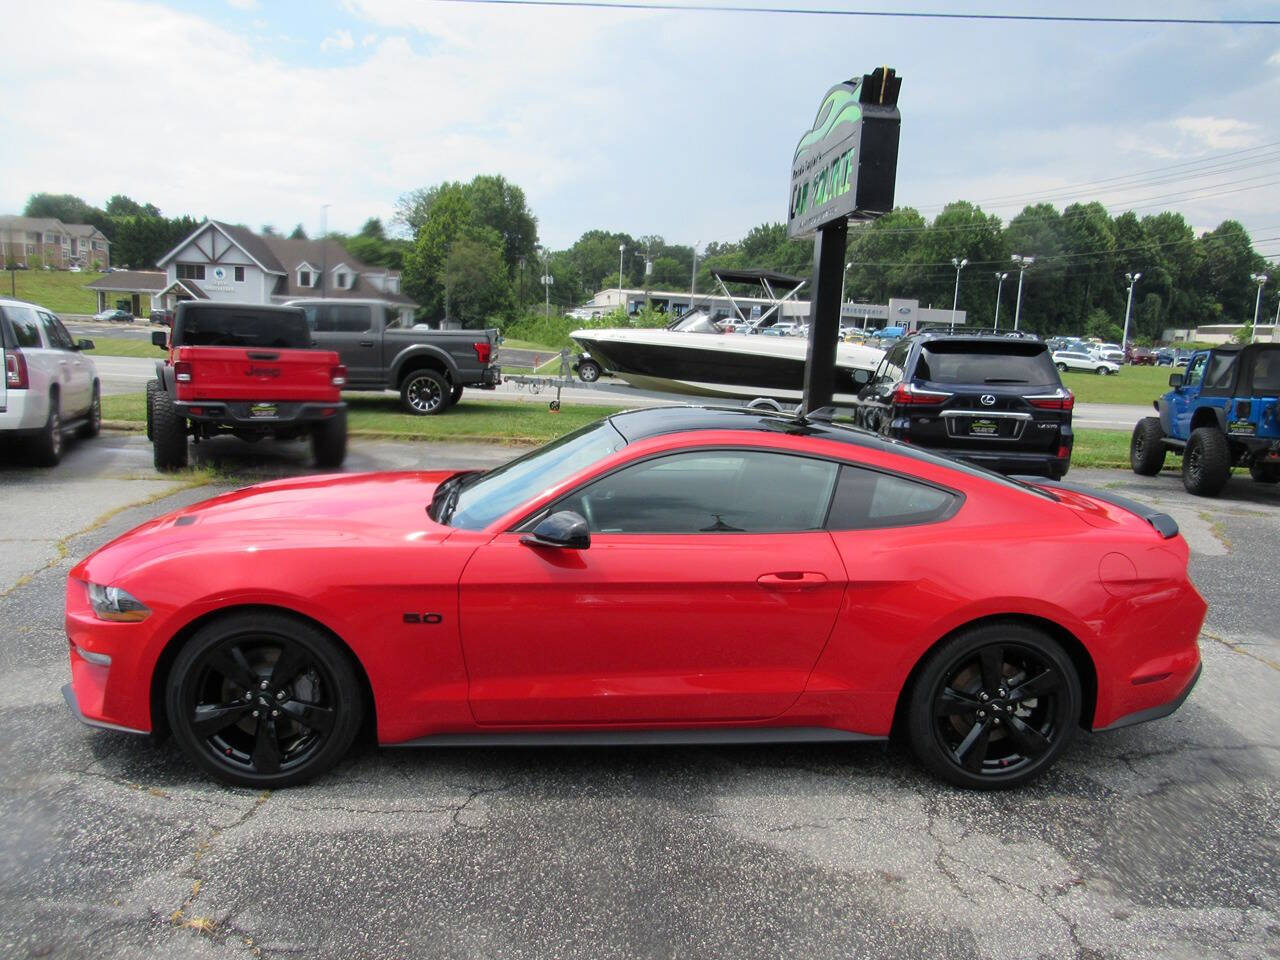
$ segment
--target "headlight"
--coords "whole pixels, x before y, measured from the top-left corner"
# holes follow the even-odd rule
[[[117,587],[102,586],[94,583],[86,583],[90,604],[96,616],[102,620],[118,622],[139,622],[145,620],[152,611],[127,592]]]

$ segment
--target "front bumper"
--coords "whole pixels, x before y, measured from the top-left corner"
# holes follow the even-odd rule
[[[179,414],[195,422],[220,424],[240,429],[253,429],[270,430],[275,427],[329,420],[347,405],[339,401],[325,403],[299,402],[269,402],[180,401],[173,404]],[[254,408],[261,410],[265,405],[273,409],[270,415],[254,415]]]
[[[73,683],[66,683],[61,689],[63,697],[73,715],[82,723],[92,727],[127,733],[147,735],[148,731],[140,730],[88,717],[81,709],[78,702]]]

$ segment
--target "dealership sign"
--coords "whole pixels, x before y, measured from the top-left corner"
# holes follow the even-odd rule
[[[839,219],[872,219],[893,209],[900,121],[897,100],[901,80],[892,69],[881,67],[859,79],[846,81],[831,88],[823,99],[811,128],[799,141],[793,158],[787,234],[792,238],[810,236],[823,225]]]

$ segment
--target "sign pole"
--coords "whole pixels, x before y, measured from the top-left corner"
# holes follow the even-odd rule
[[[826,224],[819,229],[815,238],[814,269],[811,285],[812,292],[809,335],[801,415],[832,405],[835,391],[836,357],[840,323],[840,288],[842,284],[848,225],[844,218]]]

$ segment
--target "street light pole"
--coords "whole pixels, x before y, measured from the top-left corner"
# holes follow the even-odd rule
[[[1255,305],[1255,311],[1250,342],[1255,342],[1259,317],[1261,296],[1263,287],[1269,278],[1267,274],[1263,273],[1251,274],[1251,280],[1257,284],[1257,293]],[[1272,339],[1275,340],[1275,332],[1273,327]]]
[[[995,311],[995,318],[993,327],[993,331],[998,331],[999,312],[1000,312],[1002,286],[1004,281],[1008,276],[1007,272],[1002,272],[996,271],[995,276],[998,280],[998,286],[997,299]]]
[[[845,302],[845,293],[847,278],[847,272],[851,267],[853,263],[849,262],[844,265],[844,272],[842,275],[842,282],[840,300],[840,315],[843,319],[843,309]]]
[[[619,244],[619,288],[620,308],[625,313],[626,306],[623,291],[623,282],[622,278],[623,270],[623,256],[625,249],[625,244]]]
[[[547,251],[544,247],[543,253],[544,273],[542,280],[545,292],[545,319],[549,322],[549,292],[553,279],[549,271],[549,264]]]
[[[1139,273],[1126,273],[1126,279],[1128,282],[1128,293],[1123,334],[1121,348],[1122,352],[1127,352],[1127,340],[1130,322],[1132,300],[1134,287],[1143,274]]]
[[[1025,256],[1018,254],[1012,254],[1011,261],[1017,265],[1019,269],[1019,279],[1015,312],[1015,319],[1014,332],[1018,331],[1020,327],[1020,310],[1023,286],[1023,276],[1026,268],[1034,264],[1035,258],[1031,256]]]
[[[958,291],[961,271],[967,264],[967,259],[961,259],[953,257],[951,261],[956,270],[956,277],[955,290],[953,298],[953,307],[951,313],[951,332],[954,333],[954,329],[956,318],[956,311],[958,303]]]

